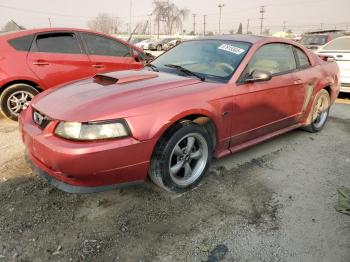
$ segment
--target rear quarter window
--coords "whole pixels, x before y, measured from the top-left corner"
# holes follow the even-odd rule
[[[18,51],[29,51],[34,37],[34,35],[28,35],[26,36],[25,36],[9,40],[8,43],[14,48]]]
[[[295,47],[295,51],[296,57],[298,63],[298,67],[301,68],[306,68],[310,66],[310,63],[307,55],[300,49]]]

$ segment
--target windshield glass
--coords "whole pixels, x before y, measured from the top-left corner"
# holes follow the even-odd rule
[[[328,43],[327,45],[323,47],[323,50],[329,50],[342,51],[346,51],[350,52],[350,37],[345,37],[343,38],[338,38]]]
[[[327,38],[327,36],[325,35],[310,35],[308,36],[304,36],[300,41],[301,44],[306,45],[322,45],[326,44]]]
[[[170,50],[162,55],[152,62],[159,70],[179,74],[179,70],[172,68],[166,65],[178,65],[203,77],[207,80],[221,82],[225,82],[229,81],[231,77],[247,52],[251,44],[244,42],[220,40],[201,40],[199,41],[191,41],[185,42]]]

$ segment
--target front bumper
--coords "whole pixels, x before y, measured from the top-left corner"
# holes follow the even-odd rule
[[[74,186],[59,180],[55,178],[48,173],[41,169],[37,166],[34,163],[30,158],[28,154],[24,154],[27,162],[30,166],[33,171],[39,176],[44,179],[51,185],[65,192],[70,193],[82,194],[87,193],[94,193],[106,191],[114,189],[124,188],[132,186],[135,186],[143,183],[143,181],[136,181],[110,185],[102,186],[89,187],[85,186]]]
[[[117,185],[122,184],[128,185],[142,182],[146,179],[148,170],[149,162],[152,152],[154,144],[152,140],[141,142],[133,138],[128,138],[113,140],[93,142],[79,142],[62,139],[52,134],[56,124],[53,120],[43,131],[32,121],[31,112],[31,108],[29,108],[22,112],[19,121],[23,141],[25,145],[27,157],[33,168],[40,176],[44,177],[53,185],[67,192],[83,193],[102,191],[118,187]]]

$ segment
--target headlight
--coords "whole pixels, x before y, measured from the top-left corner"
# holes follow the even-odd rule
[[[103,139],[120,138],[129,136],[130,132],[126,122],[123,120],[116,120],[114,121],[92,122],[85,123],[73,122],[60,122],[57,126],[54,132],[57,135],[64,138],[76,140],[96,140]]]

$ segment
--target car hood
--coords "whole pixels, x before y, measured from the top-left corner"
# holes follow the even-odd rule
[[[145,69],[139,70],[129,70],[97,75],[92,78],[76,82],[65,86],[52,89],[44,92],[35,97],[32,102],[32,107],[53,119],[69,121],[75,121],[82,122],[106,119],[119,113],[126,117],[139,114],[133,108],[159,101],[170,96],[166,91],[176,88],[196,84],[202,82],[194,78],[184,77],[167,73],[149,71]]]

